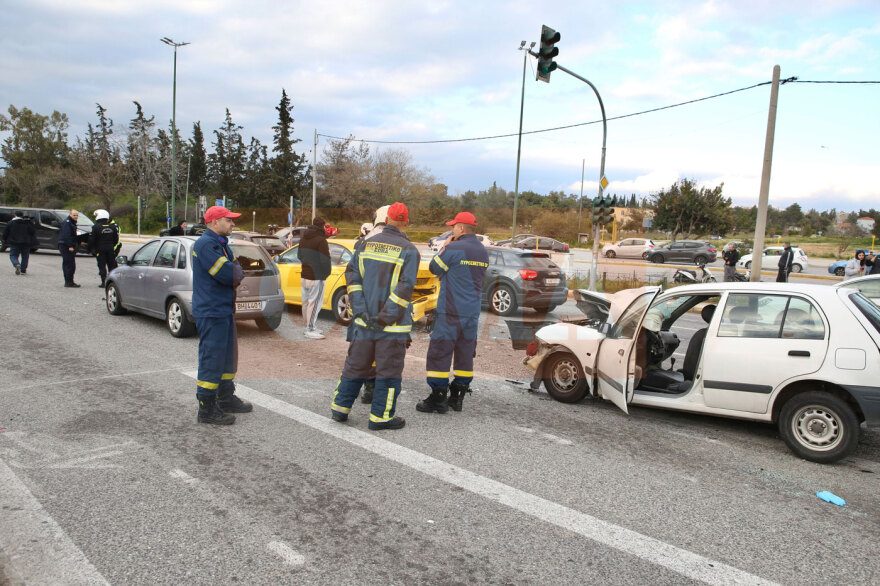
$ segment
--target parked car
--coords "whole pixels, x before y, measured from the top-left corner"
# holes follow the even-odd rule
[[[715,261],[717,257],[717,250],[715,246],[710,243],[704,241],[688,240],[678,240],[659,247],[652,248],[647,256],[647,260],[654,263],[679,262],[691,262],[697,265],[710,263]]]
[[[428,244],[430,250],[439,251],[445,241],[452,233],[450,230],[440,235],[429,239]],[[489,246],[494,245],[494,242],[485,235],[481,234],[475,234],[476,238],[485,246]]]
[[[108,275],[106,287],[106,305],[110,315],[120,315],[132,311],[165,320],[166,325],[173,337],[188,337],[196,332],[192,313],[192,268],[190,260],[194,243],[199,238],[192,236],[159,237],[143,245],[131,257],[119,256],[117,260],[119,266]],[[236,292],[235,320],[254,320],[261,330],[273,330],[280,325],[284,309],[284,297],[280,284],[278,271],[263,248],[247,241],[238,240],[230,242],[233,253],[242,266],[244,277]]]
[[[352,257],[356,240],[335,239],[328,242],[331,259],[331,274],[325,282],[324,295],[321,308],[332,311],[335,319],[343,325],[349,325],[353,319],[346,289],[345,270]],[[429,261],[421,259],[416,284],[411,303],[413,320],[418,321],[436,309],[440,285],[439,280],[428,268]],[[301,288],[302,265],[298,257],[298,244],[273,259],[281,275],[281,287],[283,291],[285,304],[302,305]]]
[[[289,227],[289,226],[280,229],[273,235],[277,237],[288,247],[295,245],[301,239],[308,227],[306,226],[299,226]]]
[[[570,252],[569,244],[547,237],[530,236],[516,241],[510,247],[515,248],[534,250],[544,250],[556,252],[566,253]]]
[[[202,235],[207,228],[206,224],[202,223],[195,223],[193,224],[187,223],[187,228],[184,234],[189,235],[198,236]],[[170,228],[165,228],[167,229],[163,229],[159,232],[159,236],[169,236]]]
[[[495,313],[504,316],[511,315],[520,308],[527,307],[548,312],[566,301],[568,292],[564,272],[552,261],[547,253],[533,250],[510,249],[488,246],[489,264],[483,286],[483,306]]]
[[[69,216],[69,210],[63,210],[29,207],[4,206],[0,208],[0,235],[11,220],[15,211],[20,210],[31,219],[34,225],[39,248],[45,251],[58,251],[58,236],[61,224]],[[77,220],[77,241],[76,254],[88,254],[87,244],[89,235],[94,224],[85,212],[81,212]],[[0,252],[7,251],[7,245],[0,240]]]
[[[496,246],[510,247],[512,243],[516,243],[527,238],[535,237],[535,234],[517,234],[511,239],[506,239],[494,242]]]
[[[625,290],[610,298],[608,318],[598,328],[574,323],[557,323],[539,330],[524,362],[536,371],[533,389],[543,383],[551,397],[571,404],[589,395],[611,401],[626,413],[630,404],[777,424],[784,441],[800,458],[831,464],[856,450],[861,422],[880,426],[880,359],[880,309],[852,287],[775,283],[719,283],[683,286],[664,291],[656,287]],[[680,370],[670,360],[684,338],[690,336]]]
[[[233,231],[229,238],[236,240],[246,240],[262,246],[271,257],[281,253],[287,248],[278,237],[271,235],[267,235],[251,231]]]
[[[844,259],[833,262],[828,268],[828,272],[837,276],[845,276],[845,267],[850,259]],[[859,251],[863,251],[867,254],[874,255],[880,254],[880,252],[876,251],[870,251],[866,249],[856,249],[856,253]]]
[[[652,240],[643,238],[628,238],[615,243],[609,243],[604,245],[601,252],[606,258],[613,258],[617,257],[626,258],[641,258],[646,259],[650,251],[656,247]]]
[[[846,280],[835,284],[834,287],[850,287],[858,290],[866,297],[880,307],[880,275],[875,274]]]
[[[784,246],[772,246],[764,248],[761,264],[763,268],[770,269],[777,269],[779,258],[784,250]],[[805,252],[800,247],[791,247],[794,254],[792,265],[792,272],[797,273],[801,272],[809,266],[809,260]],[[748,254],[741,257],[736,266],[750,270],[751,268],[752,254]]]

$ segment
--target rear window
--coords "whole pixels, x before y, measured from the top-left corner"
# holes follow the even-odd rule
[[[273,237],[255,237],[251,239],[255,243],[264,246],[268,246],[281,247],[283,246],[279,238]]]
[[[271,261],[261,247],[253,245],[249,246],[240,243],[236,242],[230,242],[233,252],[240,264],[245,275],[262,275],[268,267],[272,267]],[[274,273],[274,267],[267,272]]]
[[[558,266],[545,254],[537,254],[535,255],[524,255],[521,260],[522,264],[529,267],[538,268],[555,268]]]
[[[868,320],[875,329],[880,333],[880,308],[860,293],[853,293],[848,297]]]

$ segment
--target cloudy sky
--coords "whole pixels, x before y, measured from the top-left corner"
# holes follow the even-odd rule
[[[57,109],[70,117],[72,139],[95,119],[95,103],[102,104],[121,130],[134,115],[134,100],[169,127],[172,113],[173,50],[159,41],[163,36],[190,44],[177,50],[177,124],[186,139],[197,120],[207,136],[222,124],[227,107],[245,135],[270,145],[282,87],[292,99],[299,150],[311,153],[314,134],[417,144],[370,144],[373,149],[404,148],[454,194],[493,185],[514,190],[523,65],[520,41],[538,41],[542,23],[561,31],[559,64],[590,80],[600,91],[609,119],[769,82],[774,64],[781,65],[781,78],[797,77],[802,81],[880,81],[880,4],[875,0],[780,0],[581,2],[347,0],[318,2],[247,0],[0,0],[0,106],[26,107],[46,115]],[[688,176],[712,187],[724,181],[724,190],[739,206],[758,203],[771,86],[765,85],[698,103],[609,122],[605,173],[610,182],[607,192],[649,194]],[[771,205],[846,210],[880,206],[880,84],[786,83],[780,89],[770,196]],[[534,81],[535,59],[526,61],[524,132],[582,124],[565,130],[527,134],[522,139],[520,190],[580,192],[582,160],[586,162],[584,195],[596,195],[603,133],[601,115],[597,100],[588,85],[558,70],[548,84]],[[510,138],[432,143],[511,134]],[[319,138],[318,157],[328,139]]]

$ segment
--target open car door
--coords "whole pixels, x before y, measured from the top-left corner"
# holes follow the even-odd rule
[[[635,368],[634,352],[640,325],[648,308],[661,290],[657,287],[649,287],[622,291],[614,296],[610,307],[609,330],[606,337],[600,345],[596,362],[598,390],[602,398],[611,401],[623,411],[628,412],[627,405],[631,400],[634,392]]]

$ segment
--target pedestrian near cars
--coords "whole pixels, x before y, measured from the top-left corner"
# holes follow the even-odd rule
[[[783,251],[778,262],[778,273],[776,281],[779,282],[787,282],[792,268],[794,254],[790,242],[785,242]]]
[[[65,283],[65,287],[77,288],[81,286],[74,282],[74,278],[76,267],[75,257],[78,237],[77,222],[80,213],[76,209],[71,209],[68,216],[62,223],[59,231],[58,242],[58,248],[62,258],[62,269]]]
[[[30,218],[25,216],[23,210],[16,210],[12,219],[5,227],[2,237],[4,245],[8,246],[10,259],[16,275],[27,274],[30,252],[37,247],[36,230]]]
[[[182,236],[186,234],[187,224],[185,220],[180,220],[173,226],[168,230],[168,235],[173,236]]]
[[[297,255],[302,265],[301,282],[302,311],[306,326],[304,336],[311,339],[324,339],[323,334],[317,328],[317,320],[323,300],[325,282],[331,271],[330,253],[325,230],[325,220],[318,215],[307,229],[300,241],[297,251]]]
[[[115,221],[111,220],[109,212],[103,209],[95,210],[96,223],[92,226],[88,246],[90,253],[95,254],[101,283],[99,287],[105,288],[108,273],[118,267],[115,258],[119,248],[119,228]]]
[[[848,279],[860,277],[866,274],[869,267],[865,250],[857,250],[852,258],[846,263],[844,270],[844,278]]]
[[[243,279],[243,271],[227,241],[234,227],[234,219],[242,215],[233,212],[222,206],[211,206],[205,213],[206,230],[194,244],[192,252],[193,285],[192,306],[199,338],[197,388],[197,398],[199,405],[197,422],[220,425],[229,425],[235,423],[235,416],[231,413],[244,413],[252,411],[253,405],[235,395],[234,379],[237,369],[237,332],[234,319],[235,301],[235,290]]]
[[[736,272],[737,274],[736,266],[740,256],[733,243],[729,243],[722,255],[724,262],[724,282],[736,281]]]
[[[452,226],[452,233],[429,265],[431,272],[438,276],[441,282],[433,329],[426,360],[426,375],[431,394],[416,406],[417,411],[444,413],[451,407],[454,411],[461,411],[465,393],[470,392],[470,384],[473,378],[473,363],[476,350],[483,283],[488,266],[488,252],[475,235],[477,224],[475,216],[469,212],[460,212],[445,225]],[[448,380],[452,366],[452,381]]]
[[[866,254],[865,264],[871,268],[866,273],[870,275],[880,274],[880,262],[875,254]]]
[[[376,380],[368,426],[370,430],[399,429],[405,426],[405,418],[395,415],[409,335],[412,329],[411,298],[417,279],[420,254],[401,229],[409,224],[408,208],[398,201],[389,207],[386,225],[381,233],[368,238],[361,249],[356,249],[346,269],[346,282],[354,319],[350,328],[351,340],[345,364],[331,403],[331,418],[339,422],[346,421],[361,387],[369,378],[374,362]]]

